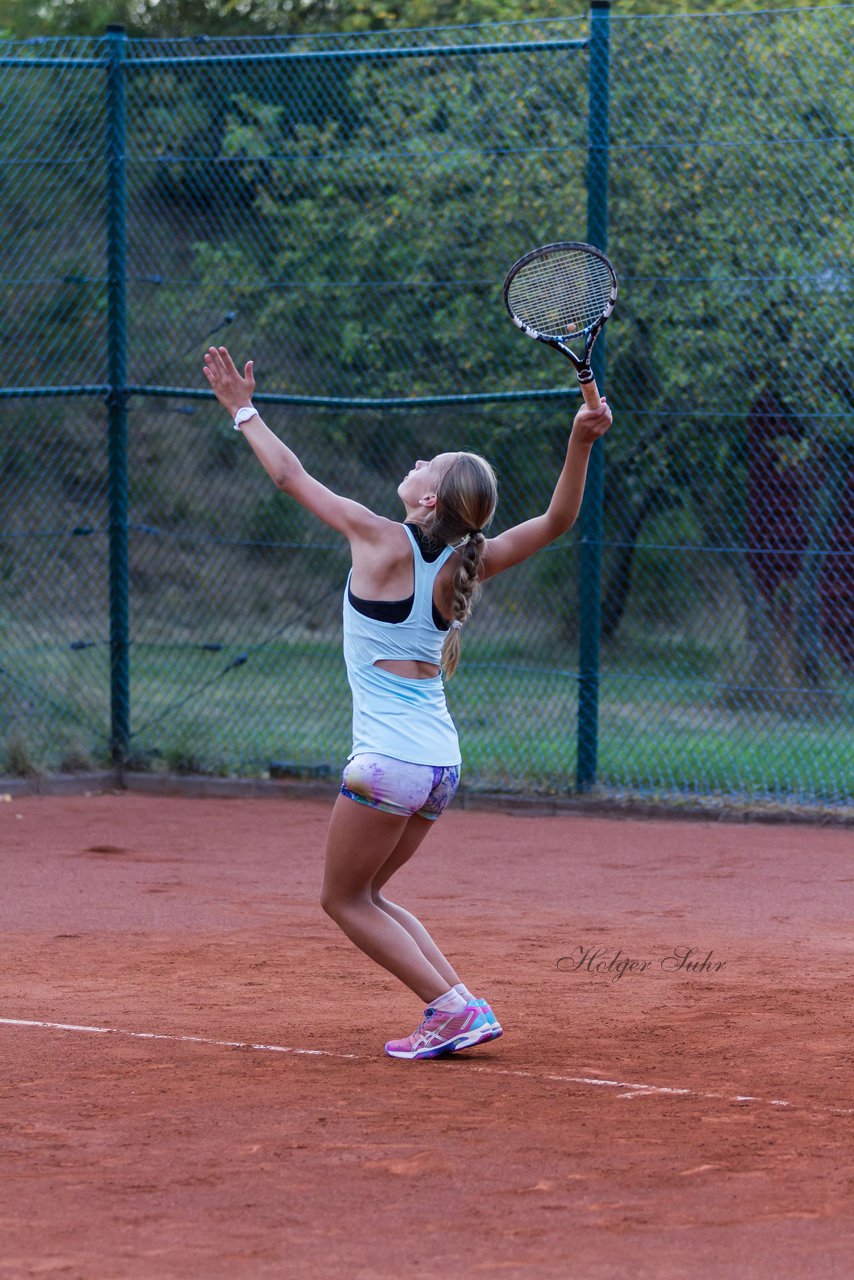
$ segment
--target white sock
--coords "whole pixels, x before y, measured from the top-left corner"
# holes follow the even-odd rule
[[[466,998],[462,995],[453,987],[449,991],[430,1003],[429,1007],[433,1009],[451,1014],[457,1014],[462,1012],[466,1008],[467,1002]]]
[[[473,1003],[476,997],[471,993],[464,983],[460,983],[455,985],[456,986],[452,989],[457,992],[469,1003]]]

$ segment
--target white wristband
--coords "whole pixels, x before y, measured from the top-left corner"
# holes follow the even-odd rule
[[[252,419],[253,417],[258,415],[258,410],[252,406],[246,406],[239,409],[235,415],[233,425],[235,430],[241,430],[242,424]]]

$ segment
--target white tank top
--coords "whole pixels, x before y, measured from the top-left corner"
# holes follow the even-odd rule
[[[447,546],[432,564],[425,561],[413,532],[404,524],[412,549],[414,565],[414,594],[408,618],[401,622],[384,622],[359,612],[350,601],[351,570],[345,591],[343,612],[344,654],[353,700],[353,743],[350,757],[365,752],[374,752],[412,763],[443,767],[461,764],[458,736],[446,704],[442,675],[425,679],[406,678],[374,665],[379,660],[419,660],[440,666],[441,651],[448,630],[437,627],[433,615],[433,590],[438,574],[454,550]]]

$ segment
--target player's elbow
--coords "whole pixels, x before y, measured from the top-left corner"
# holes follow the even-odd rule
[[[303,468],[297,463],[286,461],[277,466],[273,474],[273,480],[279,490],[293,496],[297,486],[299,475]]]
[[[575,523],[578,512],[574,510],[565,510],[549,510],[544,517],[546,538],[549,543],[554,541],[569,531]]]

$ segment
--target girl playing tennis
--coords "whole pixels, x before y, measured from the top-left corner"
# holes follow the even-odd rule
[[[211,347],[205,356],[207,381],[277,487],[348,539],[353,560],[344,598],[344,653],[353,699],[353,744],[329,827],[321,901],[323,908],[357,947],[407,985],[427,1005],[421,1025],[409,1036],[385,1044],[386,1053],[395,1058],[421,1059],[469,1047],[503,1033],[487,1001],[474,997],[418,919],[384,894],[389,878],[410,859],[457,790],[461,759],[456,731],[446,706],[441,674],[450,677],[459,661],[460,634],[480,583],[521,562],[568,530],[580,511],[590,447],[609,427],[613,418],[605,401],[596,411],[582,405],[575,417],[563,468],[546,512],[488,540],[483,533],[493,517],[497,495],[495,475],[486,460],[469,453],[448,452],[416,463],[397,488],[406,515],[403,523],[377,515],[357,502],[337,495],[307,473],[294,453],[268,429],[251,403],[255,385],[252,360],[240,375],[225,347]]]

